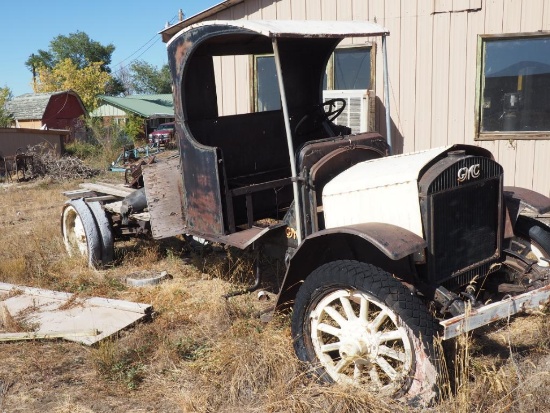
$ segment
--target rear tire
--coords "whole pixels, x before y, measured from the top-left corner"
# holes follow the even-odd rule
[[[86,258],[88,266],[92,268],[97,268],[101,263],[101,242],[99,230],[94,218],[93,214],[86,204],[82,199],[74,199],[66,202],[63,208],[61,220],[62,232],[63,240],[67,251],[70,256],[82,256]]]
[[[107,215],[107,214],[98,201],[86,203],[86,204],[92,213],[98,229],[101,240],[101,262],[103,266],[111,264],[114,259],[114,242],[111,224]]]
[[[313,372],[324,381],[353,384],[368,388],[375,393],[400,399],[410,404],[428,406],[437,396],[438,373],[433,350],[433,338],[437,330],[437,322],[420,299],[387,272],[372,265],[355,261],[336,261],[320,266],[308,276],[297,294],[292,319],[292,331],[295,351],[299,359],[312,365]]]

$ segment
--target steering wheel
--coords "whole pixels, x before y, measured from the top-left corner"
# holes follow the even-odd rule
[[[295,135],[300,136],[305,135],[313,132],[319,129],[325,121],[333,122],[344,110],[346,106],[346,100],[342,98],[334,98],[326,101],[321,104],[315,105],[311,111],[302,117],[295,127]],[[305,130],[301,130],[308,121],[311,125]],[[342,104],[338,107],[338,103]]]

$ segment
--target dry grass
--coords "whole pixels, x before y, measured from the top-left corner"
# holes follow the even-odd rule
[[[33,412],[37,411],[94,413],[135,412],[412,412],[420,411],[391,401],[377,399],[363,389],[324,385],[310,378],[294,355],[288,319],[282,315],[266,325],[256,316],[264,305],[256,300],[254,293],[225,300],[222,295],[252,283],[254,279],[253,254],[240,254],[233,250],[192,247],[182,239],[172,239],[160,243],[142,240],[129,241],[117,247],[115,265],[103,271],[86,269],[81,259],[66,257],[60,237],[60,211],[64,199],[60,192],[77,187],[77,182],[66,184],[41,181],[0,188],[0,228],[2,239],[0,254],[0,282],[4,282],[71,292],[84,296],[103,296],[153,304],[156,313],[152,321],[140,324],[93,348],[62,341],[41,341],[0,344],[0,412]],[[454,358],[448,380],[442,384],[443,400],[430,410],[434,413],[465,412],[542,412],[550,403],[550,328],[547,315],[542,313],[518,318],[476,331],[472,336],[449,344]],[[134,288],[126,286],[123,279],[132,272],[164,270],[172,275],[173,279],[156,286]],[[1,321],[4,331],[22,329],[14,315],[4,315]],[[263,263],[269,271],[278,272],[275,264]]]

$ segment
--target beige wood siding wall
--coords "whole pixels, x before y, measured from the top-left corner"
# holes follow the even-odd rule
[[[474,142],[478,35],[531,32],[550,29],[550,0],[303,0],[246,0],[211,17],[211,19],[271,19],[372,20],[389,28],[388,48],[390,83],[390,99],[394,149],[396,153],[407,152],[456,143],[478,144],[490,150],[505,169],[505,185],[523,186],[550,195],[550,174],[546,172],[550,161],[550,140],[507,140]],[[218,97],[223,115],[250,111],[251,72],[248,58],[219,58],[217,63],[219,80],[223,77],[223,88]],[[384,121],[381,47],[376,47],[376,64],[377,128],[382,134],[386,134]],[[352,43],[364,43],[366,39],[354,39]]]

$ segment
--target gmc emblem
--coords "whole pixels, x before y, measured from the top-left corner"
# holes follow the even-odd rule
[[[480,164],[476,164],[469,167],[463,167],[458,170],[458,182],[461,183],[469,180],[478,178],[480,175]]]

